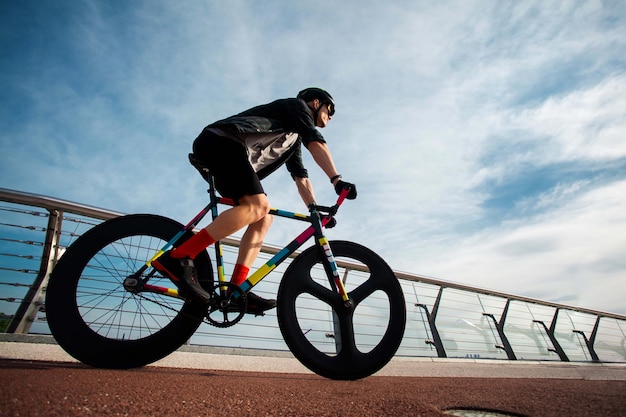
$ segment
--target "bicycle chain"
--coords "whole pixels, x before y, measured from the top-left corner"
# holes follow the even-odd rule
[[[209,313],[210,304],[207,304],[207,310],[206,314],[201,321],[215,327],[221,328],[225,328],[233,326],[239,322],[245,313],[247,302],[246,294],[236,287],[241,293],[240,297],[243,297],[243,312],[240,312],[238,316],[234,320],[221,322],[214,320],[209,317],[210,311]],[[197,320],[198,317],[183,312],[172,307],[168,304],[163,303],[151,298],[145,296],[139,292],[133,294],[138,296],[142,299],[155,304],[163,308],[192,319]],[[219,286],[213,286],[211,291],[213,294]],[[234,284],[228,283],[226,284],[230,286]],[[217,311],[218,310],[214,310],[210,313]]]

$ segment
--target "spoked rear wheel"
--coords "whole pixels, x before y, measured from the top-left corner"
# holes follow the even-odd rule
[[[57,342],[71,355],[82,362],[94,366],[108,368],[128,368],[142,366],[160,359],[171,353],[188,340],[197,329],[206,313],[207,305],[149,292],[133,292],[124,288],[125,279],[140,269],[150,257],[166,244],[184,226],[172,220],[155,215],[130,215],[107,221],[93,228],[78,239],[70,246],[53,271],[47,290],[46,311],[50,329]],[[207,253],[203,251],[194,261],[202,284],[207,288],[212,288],[213,273]],[[170,288],[174,287],[169,279],[157,274],[150,279],[149,284]]]
[[[347,306],[329,282],[322,263],[322,252],[316,247],[308,248],[294,260],[285,273],[278,292],[278,321],[283,336],[292,353],[307,367],[318,374],[332,379],[353,380],[369,376],[382,368],[393,356],[401,343],[405,329],[406,313],[404,298],[399,282],[386,262],[375,253],[365,247],[351,242],[335,241],[330,243],[331,249],[339,265],[339,273],[343,277],[352,305]]]

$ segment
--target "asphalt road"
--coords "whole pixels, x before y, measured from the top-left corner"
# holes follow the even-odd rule
[[[87,367],[69,358],[57,345],[19,342],[0,342],[0,416],[339,416],[448,416],[445,411],[454,408],[499,411],[503,415],[526,416],[626,416],[626,365],[541,363],[521,363],[504,361],[422,360],[396,359],[375,376],[356,381],[332,381],[310,373],[288,354],[263,357],[188,350],[176,352],[154,365],[131,370],[106,370]]]

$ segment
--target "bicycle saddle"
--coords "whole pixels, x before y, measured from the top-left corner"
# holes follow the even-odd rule
[[[193,154],[194,153],[189,153],[188,155],[190,163],[196,168],[202,177],[205,181],[210,182],[209,179],[211,175],[210,171],[207,165]]]

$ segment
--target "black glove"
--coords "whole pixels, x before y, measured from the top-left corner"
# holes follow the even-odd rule
[[[354,184],[346,182],[339,180],[335,185],[335,190],[337,194],[339,196],[344,188],[351,189],[348,193],[346,198],[352,200],[356,198],[357,196],[357,192],[356,187]]]

